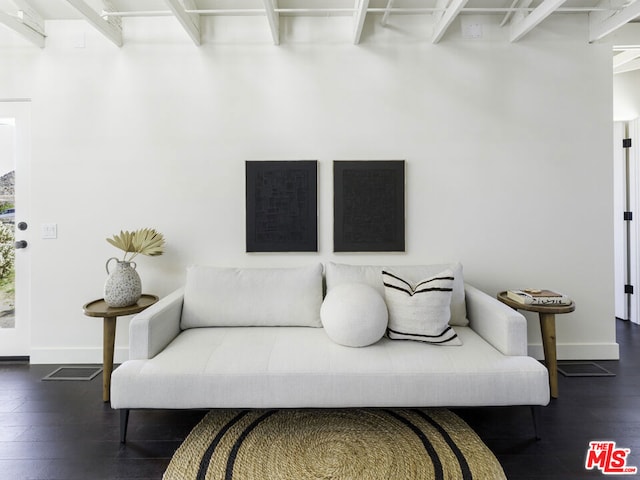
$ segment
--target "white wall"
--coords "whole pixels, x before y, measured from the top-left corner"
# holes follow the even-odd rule
[[[47,49],[17,46],[0,49],[0,97],[32,98],[33,138],[32,181],[32,362],[100,362],[102,332],[99,319],[83,317],[81,305],[102,295],[105,260],[120,253],[103,240],[119,230],[151,226],[164,232],[169,245],[165,256],[139,259],[144,291],[164,295],[182,283],[186,264],[285,266],[330,261],[361,263],[422,263],[460,259],[468,281],[492,294],[510,287],[542,286],[561,290],[576,298],[577,312],[557,317],[559,358],[617,358],[614,328],[611,140],[612,90],[610,45],[588,45],[586,17],[554,16],[520,42],[510,45],[507,31],[496,26],[500,19],[487,18],[484,40],[463,40],[457,23],[439,45],[431,45],[425,18],[396,16],[385,30],[369,17],[360,46],[350,44],[351,18],[283,19],[282,46],[272,46],[265,18],[255,17],[207,19],[203,46],[196,47],[172,18],[124,19],[125,45],[119,50],[82,22],[47,22]],[[407,163],[407,251],[403,254],[332,254],[332,163],[333,159],[405,159]],[[319,163],[319,252],[311,254],[245,254],[244,249],[244,161],[248,159],[317,159]],[[541,357],[538,318],[529,316],[531,353]],[[127,320],[118,322],[117,361],[126,357]],[[37,239],[39,224],[57,222],[58,240]]]
[[[629,72],[615,75],[613,83],[614,99],[614,120],[619,121],[626,121],[633,120],[640,117],[640,70],[637,70]]]

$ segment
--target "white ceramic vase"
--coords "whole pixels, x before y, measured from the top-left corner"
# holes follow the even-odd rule
[[[141,296],[141,281],[136,269],[136,262],[121,261],[114,257],[107,261],[105,266],[108,274],[109,275],[105,283],[104,290],[104,299],[108,306],[113,307],[124,307],[133,305],[138,301]],[[111,260],[116,260],[115,268],[110,271],[109,267]]]

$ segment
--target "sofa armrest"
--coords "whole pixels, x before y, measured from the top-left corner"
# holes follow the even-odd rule
[[[527,343],[527,323],[524,316],[501,302],[471,285],[465,284],[465,294],[467,313],[471,328],[499,351],[505,355],[515,356],[520,355],[524,356],[528,354]]]
[[[153,357],[167,346],[180,332],[180,324],[184,294],[184,289],[181,288],[168,295],[147,309],[135,316],[130,323],[129,332],[129,359],[148,359]]]

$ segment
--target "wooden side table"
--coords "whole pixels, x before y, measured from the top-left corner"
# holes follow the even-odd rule
[[[126,307],[109,307],[103,299],[95,300],[86,304],[83,306],[84,314],[90,317],[103,317],[103,401],[110,401],[110,394],[111,374],[113,370],[113,365],[117,317],[130,315],[138,313],[144,310],[158,301],[159,297],[154,295],[143,294],[136,304]]]
[[[552,398],[558,398],[558,379],[557,364],[555,314],[572,313],[575,309],[575,302],[568,305],[526,305],[513,300],[507,296],[507,291],[499,292],[497,297],[499,301],[513,308],[538,313],[540,322],[545,362],[549,372],[550,392]]]

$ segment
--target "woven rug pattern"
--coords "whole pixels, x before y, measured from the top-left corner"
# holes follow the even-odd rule
[[[466,423],[453,413],[444,409],[283,409],[279,410],[216,410],[209,412],[188,436],[176,452],[163,476],[164,480],[303,480],[309,479],[372,480],[392,479],[405,480],[501,480],[506,478],[500,464],[488,448]]]

